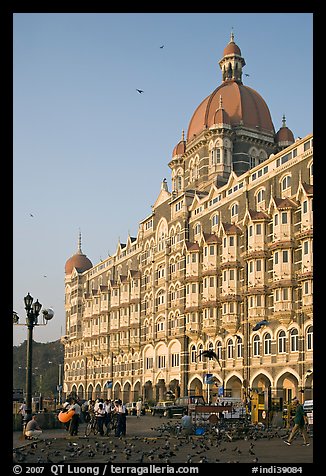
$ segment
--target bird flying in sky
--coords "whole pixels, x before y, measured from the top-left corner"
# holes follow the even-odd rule
[[[160,49],[163,49],[164,47],[164,45],[160,46]]]
[[[30,215],[29,213],[30,217],[34,217],[34,216],[31,212]]]
[[[144,92],[144,91],[140,89],[136,89],[136,92],[137,90],[140,94]]]

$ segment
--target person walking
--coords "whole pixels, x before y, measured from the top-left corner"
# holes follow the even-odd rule
[[[298,431],[300,431],[303,437],[304,441],[303,446],[310,446],[308,434],[306,429],[306,425],[308,421],[303,409],[303,405],[299,401],[297,397],[294,397],[292,401],[294,402],[295,408],[294,425],[288,439],[283,442],[290,446],[294,438]]]
[[[182,433],[187,436],[193,434],[194,432],[194,428],[191,416],[188,414],[188,410],[185,410],[183,415],[181,419],[181,423]]]
[[[19,414],[21,414],[21,420],[23,426],[24,423],[24,418],[26,414],[27,406],[25,401],[24,401],[19,408],[18,413]]]
[[[115,436],[119,437],[120,436],[126,436],[126,408],[124,404],[122,403],[121,399],[118,399],[115,403],[115,412],[116,412],[118,416],[118,420],[117,425]]]
[[[105,420],[106,414],[103,403],[100,402],[96,411],[95,410],[95,414],[97,421],[97,425],[99,433],[101,436],[105,436],[104,435],[103,425]]]
[[[139,399],[138,400],[136,403],[136,413],[138,419],[141,415],[142,405],[142,401],[143,400]]]
[[[108,431],[110,423],[111,423],[112,411],[113,413],[112,403],[110,399],[106,399],[104,403],[104,407],[106,414],[104,423],[106,427],[107,431]]]
[[[72,399],[71,404],[69,407],[69,410],[74,410],[75,412],[70,421],[69,430],[69,432],[71,436],[76,436],[78,433],[78,429],[80,420],[81,408],[76,399]]]

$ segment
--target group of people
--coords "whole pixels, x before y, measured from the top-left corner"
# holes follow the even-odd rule
[[[74,413],[70,421],[65,424],[67,430],[71,436],[77,435],[80,421],[89,421],[95,417],[98,431],[101,436],[105,436],[104,427],[108,428],[111,423],[113,417],[116,415],[117,421],[115,436],[126,436],[126,407],[120,399],[112,400],[99,398],[95,400],[88,400],[81,404],[74,398],[70,398],[64,403],[62,411],[66,412],[74,409]]]

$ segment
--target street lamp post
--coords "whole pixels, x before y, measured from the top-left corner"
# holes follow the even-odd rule
[[[26,324],[19,324],[19,315],[13,310],[13,325],[22,325],[27,326],[28,331],[27,340],[26,369],[26,412],[23,421],[23,433],[25,433],[25,428],[28,422],[32,417],[32,360],[33,338],[33,332],[34,326],[46,325],[48,320],[52,319],[54,312],[50,309],[43,309],[43,322],[39,324],[38,319],[42,306],[38,299],[33,303],[33,298],[29,293],[24,298],[26,314]]]

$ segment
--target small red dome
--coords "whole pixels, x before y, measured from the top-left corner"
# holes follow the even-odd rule
[[[223,108],[220,108],[216,110],[213,121],[214,124],[226,124],[230,125],[230,118],[228,114]]]
[[[87,258],[88,257],[80,252],[78,252],[75,254],[66,261],[65,268],[65,274],[69,275],[70,274],[71,274],[74,268],[76,268],[78,272],[83,272],[89,269],[93,266],[91,261]]]
[[[231,55],[235,54],[241,56],[241,51],[239,47],[232,41],[224,48],[223,56]]]
[[[181,140],[174,148],[173,150],[172,157],[179,155],[181,155],[185,153],[186,151],[186,142],[183,140]]]
[[[282,123],[282,127],[280,128],[276,134],[275,139],[277,143],[281,145],[284,144],[289,145],[295,142],[293,133],[292,132],[286,125],[285,115],[283,115]]]

